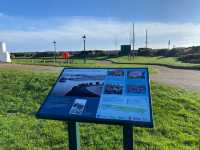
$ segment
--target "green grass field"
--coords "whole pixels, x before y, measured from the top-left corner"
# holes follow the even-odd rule
[[[60,150],[67,149],[68,144],[67,141],[67,126],[65,122],[56,121],[40,120],[35,118],[35,114],[40,106],[55,80],[58,74],[48,73],[39,73],[28,71],[20,71],[0,70],[0,150],[45,150],[49,149],[54,150]],[[153,110],[155,127],[154,129],[134,128],[134,138],[135,148],[138,150],[200,150],[200,95],[183,90],[162,85],[151,83],[153,104]],[[83,150],[111,150],[115,149],[118,150],[122,149],[122,129],[120,126],[93,124],[87,124],[81,123],[80,127],[81,133],[81,146]]]
[[[106,57],[102,57],[88,58],[87,63],[85,64],[83,63],[83,59],[81,59],[77,58],[73,59],[73,63],[69,64],[64,62],[64,60],[60,59],[57,60],[57,63],[54,63],[54,59],[47,58],[45,59],[33,59],[35,60],[29,59],[13,59],[13,63],[22,64],[27,64],[46,65],[58,66],[71,67],[81,67],[79,66],[86,67],[120,67],[118,66],[124,67],[124,66],[128,67],[132,67],[133,65],[138,66],[142,66],[147,65],[145,66],[155,65],[159,65],[168,66],[173,68],[192,69],[200,69],[200,64],[184,63],[180,61],[178,61],[176,57],[149,57],[137,56],[133,59],[129,60],[127,56],[123,56],[121,57],[112,58]],[[112,64],[107,64],[106,65],[105,60],[109,60],[113,62]]]
[[[106,62],[103,60],[101,60],[105,58],[103,57],[97,57],[93,58],[88,58],[85,64],[84,65],[83,59],[77,58],[73,59],[73,63],[67,63],[63,61],[65,60],[60,59],[59,58],[55,64],[53,59],[46,59],[49,61],[44,61],[41,59],[34,59],[33,61],[30,59],[13,59],[13,61],[12,63],[16,64],[20,64],[37,65],[51,66],[64,67],[75,67],[82,68],[87,67],[91,68],[95,67],[102,68],[104,67],[109,68],[115,67],[114,68],[122,67],[120,68],[127,67],[148,67],[150,72],[152,73],[156,73],[157,71],[157,70],[148,65],[144,65],[130,64],[117,64]]]
[[[111,58],[107,60],[110,60],[114,62],[121,63],[133,63],[143,65],[141,64],[156,65],[162,65],[166,66],[164,65],[171,67],[169,66],[176,68],[196,69],[200,69],[200,64],[184,63],[180,61],[178,61],[176,57],[147,57],[137,56],[133,59],[129,60],[127,56],[122,56],[124,57]]]

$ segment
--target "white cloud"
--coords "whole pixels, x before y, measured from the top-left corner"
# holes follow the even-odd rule
[[[5,28],[0,28],[0,31],[2,39],[0,39],[8,42],[10,49],[15,50],[48,50],[52,49],[51,42],[55,39],[58,44],[58,48],[61,50],[65,49],[80,50],[82,47],[82,41],[81,36],[85,33],[87,37],[87,49],[111,49],[115,48],[116,38],[118,42],[118,49],[120,44],[125,44],[129,43],[130,35],[131,23],[127,21],[123,21],[112,19],[89,18],[85,17],[73,17],[71,18],[55,18],[47,20],[40,20],[39,19],[37,23],[33,23],[38,20],[28,20],[20,18],[21,19],[15,19],[18,28],[11,27]],[[143,47],[145,39],[145,29],[148,29],[149,35],[149,46],[155,48],[163,48],[167,47],[167,43],[170,38],[173,45],[180,46],[184,46],[199,45],[200,24],[188,23],[170,23],[148,22],[135,22],[136,42],[136,47]],[[20,20],[19,22],[16,20]]]

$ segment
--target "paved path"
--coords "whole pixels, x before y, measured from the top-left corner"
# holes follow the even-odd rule
[[[164,83],[169,85],[173,85],[179,87],[194,91],[200,93],[200,71],[192,70],[177,69],[173,69],[165,67],[157,66],[151,66],[159,71],[157,72],[159,73],[151,75],[151,79],[157,82]]]
[[[157,72],[159,73],[151,75],[151,80],[158,82],[183,88],[194,91],[200,93],[200,71],[191,70],[177,69],[173,69],[165,67],[157,66],[151,66],[154,68],[159,71]],[[3,69],[10,68],[8,69],[23,70],[42,71],[55,72],[59,72],[61,71],[63,67],[46,66],[32,65],[11,64],[0,64],[0,70]]]

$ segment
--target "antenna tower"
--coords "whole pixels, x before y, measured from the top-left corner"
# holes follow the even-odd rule
[[[146,28],[145,33],[146,31],[146,36],[145,47],[147,50],[148,46],[148,30]]]

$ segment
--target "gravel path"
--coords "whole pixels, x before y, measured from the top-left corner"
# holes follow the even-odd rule
[[[200,93],[200,71],[192,70],[177,69],[173,69],[165,67],[157,66],[151,66],[159,71],[157,72],[159,73],[151,75],[151,79],[155,81],[160,83],[164,83],[170,85],[177,86],[175,87],[180,87],[185,89],[194,91]]]
[[[177,69],[173,69],[165,67],[157,66],[151,66],[154,68],[159,72],[156,74],[151,75],[151,80],[156,81],[154,82],[164,83],[170,85],[171,85],[189,90],[191,90],[200,93],[200,71],[192,70]],[[32,65],[11,64],[1,64],[0,62],[0,69],[26,70],[37,71],[55,72],[59,72],[61,71],[63,67],[46,66]]]

